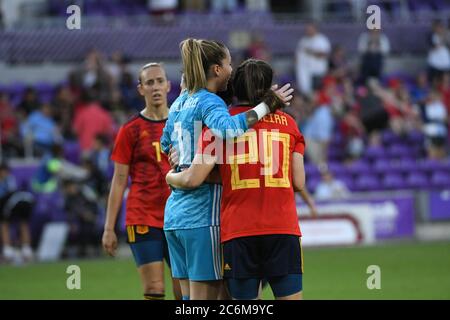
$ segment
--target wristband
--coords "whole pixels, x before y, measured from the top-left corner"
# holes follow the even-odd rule
[[[270,110],[266,103],[262,102],[252,109],[252,110],[256,112],[258,118],[258,122],[260,120],[266,115],[270,113]]]

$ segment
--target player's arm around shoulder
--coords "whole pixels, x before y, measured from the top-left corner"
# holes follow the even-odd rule
[[[207,156],[200,154],[196,154],[194,158],[193,162],[189,168],[181,172],[176,173],[174,169],[170,170],[166,176],[166,182],[170,185],[175,188],[182,189],[193,189],[199,187],[206,179],[215,166],[215,160],[214,156]]]

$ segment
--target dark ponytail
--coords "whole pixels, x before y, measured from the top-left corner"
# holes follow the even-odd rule
[[[279,98],[271,88],[273,77],[273,71],[269,64],[261,60],[249,59],[240,64],[236,71],[233,80],[233,87],[234,93],[238,100],[242,101],[246,101],[250,104],[255,106],[261,102],[265,102],[272,112],[284,105],[283,101]]]

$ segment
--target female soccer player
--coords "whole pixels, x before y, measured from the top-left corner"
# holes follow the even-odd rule
[[[224,141],[215,139],[215,143],[211,143],[214,137],[206,127],[199,144],[200,148],[190,167],[179,173],[170,171],[166,178],[167,183],[176,188],[196,188],[203,182],[217,163],[223,183],[223,190],[221,206],[221,238],[224,253],[223,270],[229,292],[234,299],[257,299],[260,280],[267,279],[277,299],[300,299],[302,295],[302,254],[300,240],[301,235],[298,222],[294,194],[294,190],[301,190],[305,182],[303,159],[305,144],[303,136],[299,131],[294,119],[279,110],[265,117],[250,130],[240,137]],[[230,114],[242,114],[261,101],[262,97],[270,91],[273,72],[267,63],[257,60],[247,60],[238,67],[233,82],[234,92],[239,101],[238,105],[230,109]]]
[[[167,94],[170,90],[170,83],[167,79],[165,71],[159,63],[150,63],[142,67],[139,77],[138,91],[145,99],[145,108],[122,126],[117,136],[111,158],[114,162],[114,171],[109,198],[102,242],[105,250],[109,255],[114,256],[117,248],[117,239],[114,229],[124,193],[128,183],[128,178],[131,177],[131,184],[126,206],[126,226],[129,244],[135,260],[144,290],[144,298],[150,300],[164,299],[165,294],[163,257],[170,266],[166,239],[163,231],[164,207],[170,191],[163,179],[170,168],[166,155],[161,152],[160,139],[168,115]],[[173,281],[175,298],[181,299],[181,295],[178,281]]]
[[[161,143],[163,151],[168,154],[171,146],[179,155],[179,169],[182,170],[190,165],[194,156],[194,150],[203,125],[208,126],[219,137],[235,137],[241,135],[265,115],[283,105],[276,94],[268,95],[255,107],[244,113],[231,117],[224,102],[216,93],[225,90],[232,71],[230,52],[224,45],[216,41],[188,39],[181,43],[181,51],[183,66],[185,89],[171,106],[168,120],[164,129]],[[220,285],[221,274],[220,270],[219,209],[221,193],[221,185],[204,183],[194,190],[173,190],[167,202],[165,212],[164,227],[169,247],[173,278],[179,278],[184,299],[216,299]],[[292,90],[287,85],[277,91],[284,103],[290,101]]]

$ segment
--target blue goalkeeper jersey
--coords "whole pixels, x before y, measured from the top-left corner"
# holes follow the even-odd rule
[[[231,116],[226,105],[222,99],[215,94],[203,89],[191,95],[184,91],[171,105],[168,118],[161,139],[161,148],[167,154],[171,146],[177,150],[179,157],[179,168],[190,167],[195,154],[198,140],[201,134],[203,126],[210,128],[216,136],[223,138],[233,138],[241,135],[248,129],[245,113]],[[220,209],[221,185],[204,183],[196,189],[189,190],[173,189],[165,207],[164,230],[187,229],[221,224],[219,215]]]

